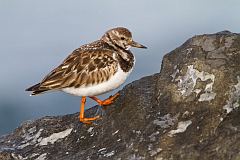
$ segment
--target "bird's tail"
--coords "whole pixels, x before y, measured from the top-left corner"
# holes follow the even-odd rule
[[[47,91],[47,90],[40,89],[41,84],[39,83],[37,84],[36,84],[26,89],[25,91],[32,91],[31,95],[35,95],[40,94]]]

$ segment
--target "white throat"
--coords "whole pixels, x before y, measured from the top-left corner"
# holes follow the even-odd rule
[[[131,50],[129,49],[133,46],[129,45],[128,45],[126,49],[127,50]]]

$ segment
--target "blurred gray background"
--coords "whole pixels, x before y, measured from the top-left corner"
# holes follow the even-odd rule
[[[233,32],[240,32],[240,0],[203,0],[199,1],[195,0],[171,0],[167,1],[159,0],[93,0],[86,1],[76,0],[43,0],[39,1],[27,0],[0,0],[0,110],[0,135],[9,133],[24,121],[34,119],[48,115],[61,115],[78,112],[80,97],[76,97],[63,93],[57,92],[31,97],[24,89],[38,82],[49,72],[60,63],[72,51],[79,46],[96,40],[102,36],[105,31],[113,27],[122,26],[129,28],[132,32],[135,40],[147,46],[148,50],[132,49],[135,54],[137,62],[134,70],[124,85],[144,76],[150,75],[159,71],[162,58],[164,54],[171,51],[196,34],[213,33],[224,30],[229,30]],[[95,104],[90,100],[86,103],[89,107]],[[106,99],[109,94],[101,97]]]

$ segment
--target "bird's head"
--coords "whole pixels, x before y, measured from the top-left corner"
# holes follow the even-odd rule
[[[115,48],[119,48],[121,49],[128,50],[132,47],[143,48],[148,48],[143,45],[139,44],[141,43],[136,42],[132,39],[132,35],[130,31],[128,29],[121,27],[116,27],[118,28],[114,28],[108,31],[103,35],[101,39],[107,43]]]

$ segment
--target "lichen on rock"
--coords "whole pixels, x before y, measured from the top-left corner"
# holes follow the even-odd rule
[[[230,96],[228,100],[227,99],[227,104],[223,106],[223,109],[226,110],[227,114],[231,112],[234,109],[238,108],[240,104],[239,105],[240,101],[240,76],[237,76],[237,81],[239,82],[235,85],[231,87],[229,96]]]
[[[188,96],[193,93],[197,93],[197,96],[203,89],[203,93],[200,96],[199,100],[197,101],[210,101],[214,99],[216,95],[217,94],[213,92],[213,87],[215,78],[214,74],[211,74],[207,72],[201,71],[201,72],[196,69],[195,70],[193,65],[189,65],[186,73],[184,76],[180,76],[175,80],[178,80],[178,89],[183,96]],[[211,80],[212,81],[206,84],[204,89],[196,88],[195,88],[198,79],[202,81],[203,81]]]

